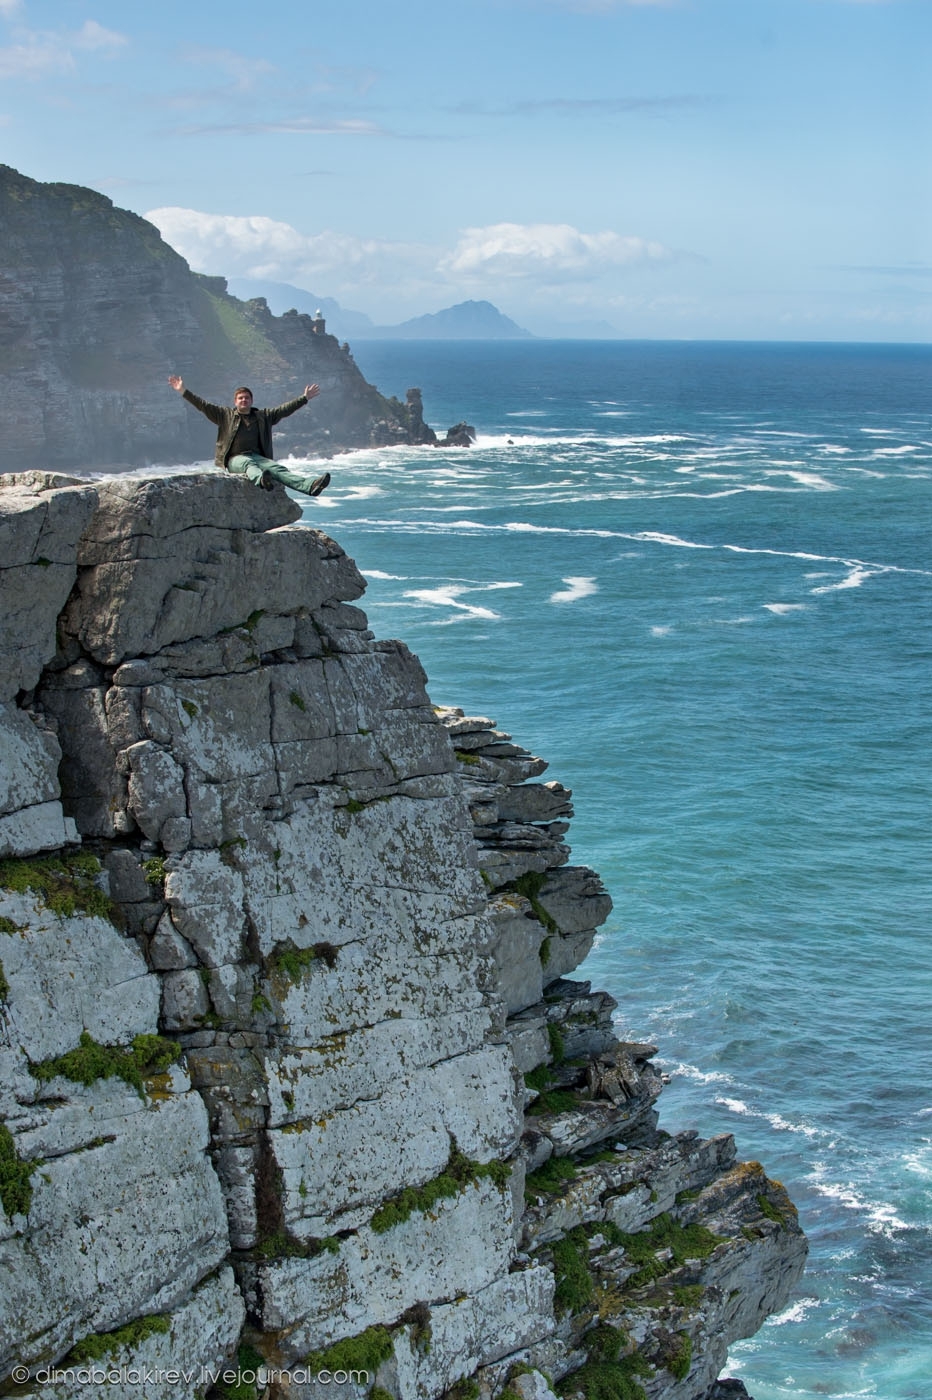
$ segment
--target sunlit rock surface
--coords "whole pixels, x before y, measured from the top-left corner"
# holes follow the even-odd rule
[[[588,1396],[600,1374],[653,1400],[719,1400],[727,1348],[787,1302],[807,1252],[788,1196],[756,1163],[738,1163],[732,1138],[672,1137],[658,1128],[656,1047],[616,1040],[612,998],[573,976],[612,905],[595,872],[569,862],[570,793],[491,720],[432,708],[419,662],[400,642],[375,640],[355,602],[365,585],[354,564],[325,533],[299,526],[291,499],[218,474],[112,479],[93,487],[35,473],[0,479],[0,590],[21,601],[4,613],[0,679],[0,1377],[24,1365],[32,1378],[16,1393],[75,1398],[83,1388],[68,1372],[90,1355],[132,1373],[176,1367],[198,1379],[120,1381],[125,1396],[210,1394],[210,1368],[264,1361],[255,1394],[323,1395],[316,1370],[356,1364],[355,1396],[379,1386],[398,1400],[432,1400],[466,1380],[484,1396]]]

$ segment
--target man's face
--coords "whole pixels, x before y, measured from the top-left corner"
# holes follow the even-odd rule
[[[248,414],[251,409],[253,401],[252,395],[247,391],[241,391],[236,393],[234,400],[235,408],[242,414]]]

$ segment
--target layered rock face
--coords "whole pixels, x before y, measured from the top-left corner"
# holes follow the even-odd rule
[[[322,392],[312,407],[284,421],[275,439],[276,452],[325,452],[396,442],[433,442],[434,434],[424,424],[418,395],[406,404],[386,398],[364,380],[349,352],[333,336],[315,333],[312,318],[294,313],[274,318],[261,298],[246,304],[227,294],[225,279],[198,277],[149,223],[92,190],[73,185],[40,183],[0,164],[0,369],[5,387],[3,419],[0,423],[0,471],[13,472],[28,467],[82,468],[213,459],[212,426],[167,387],[167,375],[178,372],[200,396],[226,404],[237,384],[253,387],[257,403],[272,405],[294,399],[309,382],[319,382]]]
[[[615,1039],[612,998],[571,977],[611,907],[597,874],[569,863],[570,793],[489,720],[431,707],[420,664],[400,642],[375,640],[355,602],[365,585],[354,564],[326,534],[295,524],[300,512],[286,495],[215,474],[86,483],[29,473],[0,479],[0,757],[0,1375],[25,1395],[78,1396],[82,1365],[109,1369],[122,1396],[318,1395],[337,1374],[354,1394],[412,1400],[506,1395],[716,1400],[727,1348],[785,1302],[803,1267],[806,1245],[787,1195],[756,1163],[737,1164],[733,1140],[659,1131],[655,1047]]]

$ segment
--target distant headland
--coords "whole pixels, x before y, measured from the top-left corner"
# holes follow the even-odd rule
[[[178,373],[204,396],[224,403],[237,383],[248,382],[260,404],[291,400],[311,380],[323,391],[312,412],[289,419],[276,439],[280,452],[330,455],[353,448],[438,442],[424,421],[419,390],[409,390],[406,403],[384,396],[361,375],[348,346],[327,332],[325,319],[293,312],[277,317],[261,297],[244,302],[229,293],[225,278],[196,275],[153,225],[92,189],[64,183],[41,183],[0,164],[0,369],[5,385],[5,409],[0,442],[9,465],[73,470],[188,462],[209,457],[213,445],[203,426],[165,386],[168,373]]]

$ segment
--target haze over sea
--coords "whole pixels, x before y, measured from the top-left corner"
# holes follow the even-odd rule
[[[621,1033],[655,1042],[672,1081],[661,1102],[664,1127],[735,1132],[742,1158],[759,1158],[790,1190],[812,1244],[810,1267],[793,1305],[732,1353],[731,1368],[757,1400],[820,1396],[929,1400],[932,1395],[932,1090],[929,827],[932,742],[929,527],[932,522],[932,348],[919,346],[592,342],[364,343],[355,352],[362,371],[386,393],[422,386],[427,420],[443,427],[465,416],[479,431],[473,450],[389,449],[336,459],[332,490],[305,511],[353,554],[370,583],[364,603],[377,635],[401,636],[423,659],[434,701],[492,716],[574,790],[573,859],[600,871],[616,907],[582,973],[618,998]]]

